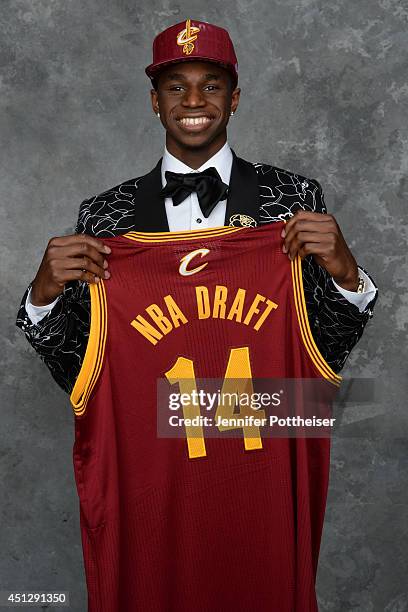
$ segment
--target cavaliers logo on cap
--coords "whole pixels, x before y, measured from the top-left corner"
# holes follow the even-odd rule
[[[194,48],[194,41],[198,38],[198,34],[200,31],[200,27],[191,26],[191,20],[187,19],[185,28],[177,34],[177,44],[183,47],[183,53],[189,55],[193,52]]]

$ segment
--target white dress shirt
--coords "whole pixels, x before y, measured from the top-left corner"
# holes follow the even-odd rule
[[[223,226],[226,212],[226,199],[219,201],[207,219],[204,217],[199,206],[197,194],[193,192],[182,202],[177,206],[173,206],[172,198],[165,198],[165,207],[170,232],[177,231],[201,229],[219,226]],[[161,167],[162,187],[166,185],[165,172],[170,171],[179,173],[196,172],[202,171],[210,167],[215,167],[220,175],[223,182],[229,186],[233,158],[231,150],[227,143],[213,156],[197,169],[192,169],[174,156],[165,148]],[[365,281],[365,289],[364,293],[349,291],[341,287],[333,280],[334,284],[340,293],[350,302],[356,305],[362,313],[375,294],[376,290],[370,278],[359,267],[359,274]],[[31,288],[26,299],[26,311],[33,324],[37,324],[52,308],[57,301],[58,297],[50,304],[43,306],[35,306],[30,302]]]
[[[182,202],[178,206],[173,206],[172,198],[165,198],[165,203],[166,213],[170,231],[192,230],[223,226],[226,212],[226,199],[219,201],[209,216],[205,218],[201,211],[198,200],[197,194],[193,192]],[[166,146],[164,152],[161,171],[162,179],[162,186],[166,186],[165,172],[170,171],[179,173],[200,172],[210,167],[215,167],[224,183],[229,186],[233,158],[231,150],[227,142],[217,153],[196,170],[191,168],[168,152]]]

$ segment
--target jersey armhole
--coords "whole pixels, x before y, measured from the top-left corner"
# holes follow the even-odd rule
[[[80,416],[84,414],[88,403],[89,398],[96,383],[102,366],[105,348],[107,331],[107,318],[106,295],[103,279],[96,283],[89,284],[91,304],[91,316],[90,331],[84,359],[79,373],[72,391],[70,395],[70,399],[75,416]]]
[[[336,374],[321,354],[314,340],[310,327],[304,293],[301,258],[298,253],[291,262],[292,277],[293,283],[294,297],[299,325],[303,343],[313,363],[321,375],[330,382],[339,387],[342,380],[341,375]]]

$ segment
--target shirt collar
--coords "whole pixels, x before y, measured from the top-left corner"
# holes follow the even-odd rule
[[[210,167],[215,167],[220,175],[221,179],[225,184],[229,185],[233,158],[231,149],[227,141],[220,150],[197,169],[192,169],[170,153],[165,146],[165,148],[161,166],[162,186],[164,187],[166,183],[165,174],[166,171],[170,171],[180,173],[197,172],[202,171]]]

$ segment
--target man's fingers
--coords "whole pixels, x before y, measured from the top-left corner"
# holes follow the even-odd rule
[[[321,215],[322,218],[317,219],[314,217],[310,218],[297,218],[299,219],[292,218],[293,222],[289,226],[289,221],[282,230],[286,238],[290,237],[297,232],[302,231],[308,231],[325,233],[326,232],[335,231],[337,226],[335,221],[326,215]]]
[[[320,256],[324,260],[326,260],[328,255],[326,245],[323,243],[305,243],[298,249],[297,253],[302,259],[309,255],[315,255]],[[296,253],[292,258],[294,260]]]
[[[82,245],[87,245],[94,248],[99,252],[108,254],[112,251],[108,245],[104,245],[103,241],[95,237],[91,236],[87,234],[75,234],[73,235],[63,236],[51,238],[49,245],[65,247],[75,245],[81,245],[78,248],[86,248]]]
[[[292,242],[299,233],[307,232],[319,234],[322,236],[332,236],[338,234],[338,229],[336,221],[330,216],[321,214],[318,220],[314,217],[318,213],[310,213],[314,216],[306,218],[300,217],[296,220],[292,217],[293,221],[292,225],[287,224],[283,230],[282,235],[284,238],[284,243],[287,251],[290,250]]]
[[[100,277],[90,272],[78,269],[73,269],[69,270],[64,270],[61,276],[62,281],[64,285],[69,281],[74,280],[87,281],[85,282],[91,283],[100,282]]]
[[[302,211],[296,211],[296,213],[286,222],[281,234],[287,234],[291,231],[294,226],[300,226],[307,223],[309,226],[310,222],[315,223],[330,223],[334,224],[335,220],[333,216],[329,214],[300,210]]]
[[[108,260],[105,255],[89,244],[85,242],[77,242],[73,244],[72,243],[65,246],[58,246],[54,244],[48,247],[47,252],[47,257],[49,261],[53,263],[63,261],[69,258],[77,258],[85,261],[90,260],[102,270],[108,268]],[[83,264],[82,268],[87,268],[87,266]],[[68,266],[70,267],[77,267],[78,266]]]
[[[314,227],[310,230],[304,230],[293,232],[285,238],[285,244],[288,248],[293,243],[301,244],[307,242],[334,242],[335,234],[331,232],[322,232],[314,231]]]
[[[101,278],[110,278],[110,272],[102,266],[98,265],[87,256],[81,256],[79,257],[71,257],[65,258],[60,262],[64,270],[84,270],[88,272],[98,276]]]
[[[75,234],[66,236],[53,237],[49,241],[39,268],[33,283],[33,291],[32,295],[35,300],[34,304],[39,305],[49,304],[59,295],[68,281],[77,280],[87,281],[89,283],[93,283],[101,278],[109,278],[110,274],[107,272],[108,262],[105,258],[111,251],[110,247],[97,238],[86,234]]]
[[[332,233],[325,233],[301,231],[294,235],[290,241],[288,241],[288,246],[286,246],[286,239],[285,242],[283,251],[288,253],[291,259],[295,258],[296,253],[301,251],[303,248],[303,256],[306,254],[319,254],[323,252],[328,255],[335,250],[336,242],[336,236]]]

